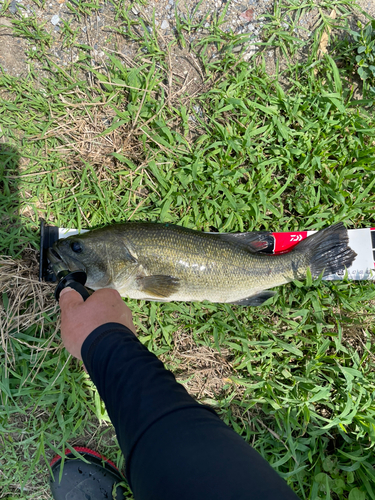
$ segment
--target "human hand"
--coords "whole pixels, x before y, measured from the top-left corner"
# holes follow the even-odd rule
[[[132,319],[132,314],[130,309],[126,305],[117,291],[112,289],[101,289],[95,292],[84,302],[80,294],[71,288],[67,287],[61,291],[60,296],[59,303],[61,310],[61,335],[65,348],[75,357],[81,360],[81,348],[84,341],[91,332],[98,327],[106,323],[113,322],[122,324],[127,327],[134,333],[136,332]]]

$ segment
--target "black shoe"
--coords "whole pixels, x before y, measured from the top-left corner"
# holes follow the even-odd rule
[[[87,448],[78,447],[73,448],[84,457],[89,463],[76,459],[69,449],[65,451],[65,459],[60,484],[59,479],[61,464],[61,456],[56,456],[50,464],[53,472],[53,476],[50,480],[50,484],[52,495],[55,500],[113,500],[112,491],[115,484],[124,480],[123,476],[112,462],[94,451]],[[116,487],[116,500],[125,500],[122,487]]]

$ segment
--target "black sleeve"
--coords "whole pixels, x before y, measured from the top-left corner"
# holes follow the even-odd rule
[[[165,369],[160,360],[143,346],[129,329],[117,323],[109,323],[94,330],[84,342],[81,352],[84,363],[104,402],[117,434],[120,446],[125,456],[127,478],[136,500],[275,500],[294,500],[298,498],[287,485],[260,455],[237,434],[220,420],[214,411],[208,407],[198,404],[176,380],[172,373]]]

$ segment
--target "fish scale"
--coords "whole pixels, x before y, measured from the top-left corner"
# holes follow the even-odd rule
[[[173,275],[181,280],[181,287],[184,298],[171,298],[171,300],[192,300],[209,300],[215,302],[222,302],[238,300],[251,290],[260,290],[274,286],[275,280],[268,263],[271,258],[273,267],[279,273],[288,273],[289,277],[285,279],[285,283],[291,280],[291,267],[287,265],[284,256],[277,256],[267,257],[250,253],[248,249],[237,246],[233,243],[222,240],[218,235],[182,230],[177,226],[157,227],[142,227],[133,234],[129,247],[134,249],[140,263],[147,274],[160,275]],[[167,251],[159,252],[164,247]],[[182,248],[185,250],[180,258]]]

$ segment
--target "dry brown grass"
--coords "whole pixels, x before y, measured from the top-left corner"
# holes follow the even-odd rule
[[[224,386],[233,383],[229,377],[236,371],[230,361],[230,354],[228,349],[222,348],[220,353],[216,350],[210,347],[202,345],[197,345],[191,335],[184,332],[176,335],[174,339],[174,348],[172,352],[168,353],[168,357],[160,357],[168,365],[168,359],[172,360],[174,372],[178,381],[183,384],[190,394],[199,400],[212,399],[216,396],[224,394]]]
[[[33,344],[22,339],[18,334],[27,332],[28,328],[35,326],[35,331],[41,339],[44,334],[46,317],[55,313],[58,307],[53,297],[53,285],[39,282],[38,277],[39,264],[37,258],[37,252],[31,248],[25,251],[22,259],[15,259],[5,256],[0,256],[0,291],[2,298],[0,305],[0,342],[5,355],[6,366],[12,366],[15,362],[11,339],[28,346],[32,353],[39,354],[50,349],[54,335],[50,336],[46,341]],[[55,333],[59,328],[59,324],[55,324]]]

